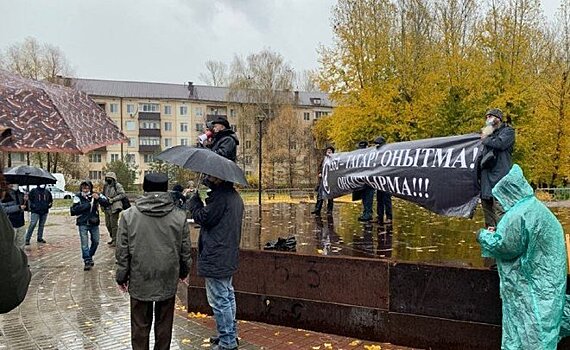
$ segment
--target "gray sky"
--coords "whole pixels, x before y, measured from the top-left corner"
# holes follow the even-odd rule
[[[0,11],[3,15],[0,24],[0,50],[15,42],[21,42],[27,36],[58,46],[63,50],[77,76],[93,78],[181,83],[187,81],[199,82],[198,74],[205,71],[204,64],[207,60],[214,59],[229,63],[235,54],[244,56],[267,47],[281,53],[297,72],[318,67],[317,47],[321,44],[330,45],[332,41],[329,17],[334,0],[60,0],[0,0]]]
[[[317,47],[322,44],[329,46],[332,42],[332,32],[330,26],[330,12],[336,0],[0,0],[0,12],[4,15],[0,23],[0,50],[15,42],[20,42],[27,36],[58,46],[64,51],[77,77],[182,83],[188,81],[199,83],[199,73],[204,72],[204,62],[213,59],[229,63],[235,54],[244,56],[267,47],[281,53],[297,72],[318,67]],[[559,0],[541,0],[547,18],[552,18],[559,4]]]

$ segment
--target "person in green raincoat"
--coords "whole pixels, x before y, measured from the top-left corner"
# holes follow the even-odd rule
[[[567,269],[566,252],[562,226],[550,210],[535,197],[532,189],[524,177],[521,168],[515,164],[507,175],[493,187],[492,194],[499,202],[506,212],[499,222],[496,228],[492,227],[480,230],[478,237],[483,257],[496,258],[500,280],[500,294],[502,301],[502,349],[531,349],[535,350],[556,349],[558,341],[565,302],[565,297]]]

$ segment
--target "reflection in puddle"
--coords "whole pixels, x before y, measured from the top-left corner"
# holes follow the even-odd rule
[[[258,205],[247,205],[244,217],[241,245],[242,249],[262,249],[266,242],[282,237],[296,236],[297,242],[297,253],[315,255],[369,257],[385,258],[408,261],[420,261],[460,266],[484,266],[479,247],[475,239],[478,231],[483,225],[482,209],[478,208],[474,219],[450,218],[437,215],[413,204],[394,199],[394,223],[390,225],[380,225],[376,223],[363,223],[356,221],[361,209],[361,203],[336,203],[333,216],[316,217],[310,214],[313,204],[297,204],[283,203],[263,205],[260,225]],[[570,232],[570,208],[551,208],[561,222],[566,232]],[[192,228],[192,243],[196,243],[198,228]]]

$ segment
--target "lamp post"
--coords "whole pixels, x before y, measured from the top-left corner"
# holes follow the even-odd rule
[[[262,114],[257,116],[257,118],[259,122],[259,135],[258,156],[258,204],[261,208],[262,185],[262,125],[263,121],[266,117]],[[259,214],[261,218],[261,210]]]

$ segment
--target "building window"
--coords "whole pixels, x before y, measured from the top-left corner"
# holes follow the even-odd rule
[[[319,119],[321,117],[326,116],[330,113],[329,112],[321,111],[316,111],[315,114],[315,119]]]
[[[251,126],[249,125],[244,125],[244,132],[248,134],[252,133],[251,132]]]
[[[292,141],[290,145],[290,149],[295,150],[297,149],[297,145],[295,141]]]
[[[126,154],[125,157],[125,162],[131,164],[135,164],[135,155],[133,154]]]
[[[132,131],[136,130],[136,122],[134,121],[126,121],[125,123],[125,127],[127,131]]]
[[[252,157],[250,156],[245,156],[244,159],[245,164],[247,165],[251,165],[252,159]]]
[[[188,123],[180,123],[180,132],[188,132]]]
[[[94,180],[101,180],[102,178],[102,171],[89,171],[89,179]]]
[[[154,162],[154,155],[152,154],[144,154],[143,157],[144,163],[150,163]]]
[[[159,104],[155,103],[146,103],[142,104],[139,104],[139,111],[146,112],[160,112],[160,108]]]
[[[188,111],[188,107],[186,106],[180,106],[179,110],[180,112],[179,114],[183,116],[187,115]]]
[[[115,162],[119,160],[119,154],[114,154],[114,153],[110,155],[110,160],[111,162]]]
[[[164,146],[165,148],[172,147],[172,139],[170,138],[164,138]]]
[[[137,142],[135,141],[137,141],[136,137],[129,137],[128,139],[128,143],[127,147],[131,147],[129,148],[135,147],[137,146]]]
[[[169,105],[165,105],[164,108],[164,114],[167,115],[171,115],[172,113],[172,107]]]
[[[142,129],[160,129],[160,122],[158,121],[140,121],[139,124],[139,128]]]
[[[189,145],[188,144],[188,139],[186,138],[181,138],[180,141],[180,145],[185,146]]]
[[[305,121],[309,121],[310,119],[310,112],[304,112],[303,114],[303,118]]]
[[[93,153],[89,154],[89,162],[92,163],[101,163],[102,161],[102,157],[100,153]]]
[[[158,137],[140,137],[140,145],[143,146],[160,146],[160,138]]]
[[[172,131],[172,122],[165,122],[164,125],[164,131]]]
[[[199,132],[202,132],[204,129],[204,124],[200,123],[196,123],[196,128],[195,130]]]
[[[236,117],[236,113],[235,109],[230,109],[230,117]]]
[[[76,154],[73,154],[71,160],[71,162],[75,163],[79,163],[80,161],[80,156]]]
[[[110,106],[110,113],[117,113],[118,111],[118,104],[114,103],[111,103]]]
[[[130,114],[134,114],[135,112],[135,106],[132,104],[127,104],[127,113]]]
[[[246,176],[251,176],[252,174],[253,173],[249,170],[246,170],[245,173]]]
[[[245,148],[247,149],[251,148],[251,140],[246,140],[245,143]]]

